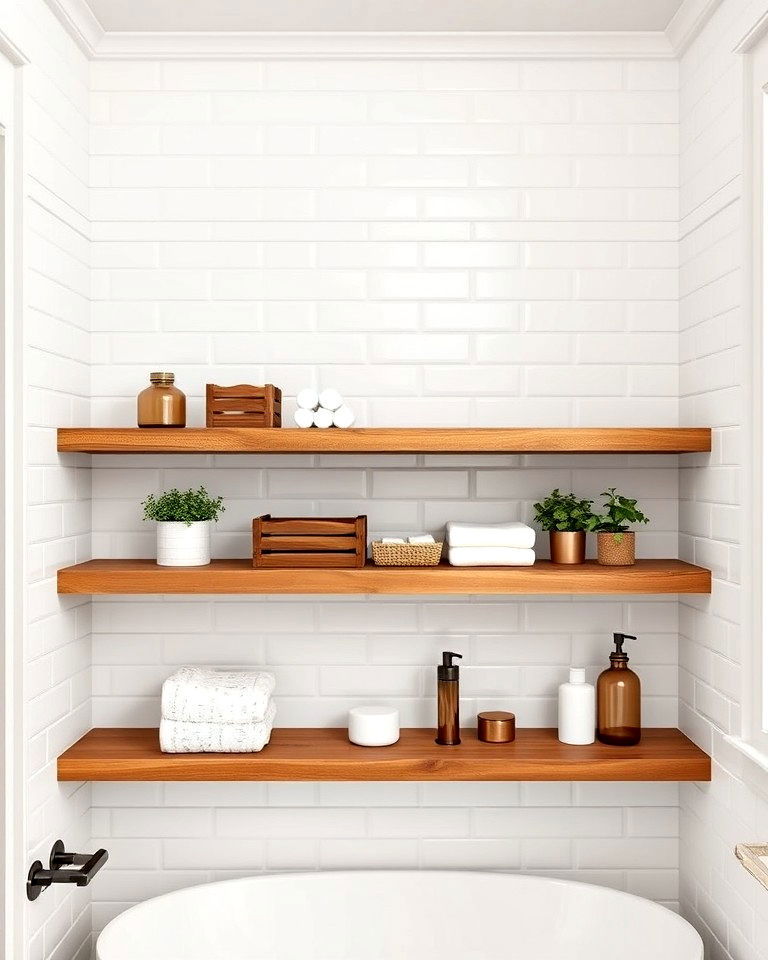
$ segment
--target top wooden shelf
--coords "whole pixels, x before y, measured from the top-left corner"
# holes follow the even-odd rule
[[[546,454],[569,453],[587,454],[628,453],[667,454],[711,451],[711,428],[684,427],[662,428],[360,428],[347,429],[247,428],[223,428],[59,428],[57,449],[61,452],[116,454],[245,454],[283,454],[360,453],[383,454],[424,453],[447,454]]]

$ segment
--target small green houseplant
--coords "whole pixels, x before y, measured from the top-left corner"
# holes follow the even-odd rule
[[[197,491],[191,488],[183,492],[174,488],[159,495],[149,494],[142,504],[144,511],[143,519],[157,521],[157,564],[168,566],[194,566],[210,564],[210,524],[217,520],[225,508],[221,497],[212,498],[202,485]]]
[[[617,492],[616,488],[609,488],[601,494],[607,499],[603,505],[605,513],[599,516],[596,528],[598,553],[598,563],[605,565],[631,565],[635,563],[635,533],[630,531],[630,525],[649,523],[649,519],[637,506],[638,500],[625,497]]]
[[[551,558],[554,563],[569,564],[583,563],[585,558],[586,544],[586,533],[596,529],[599,521],[592,509],[594,503],[590,500],[577,498],[573,493],[564,494],[557,488],[541,502],[534,504],[535,520],[545,531],[549,532]]]

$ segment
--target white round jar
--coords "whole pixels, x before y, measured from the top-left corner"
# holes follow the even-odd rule
[[[374,705],[350,708],[348,716],[348,737],[352,743],[362,746],[385,746],[395,744],[400,738],[399,709],[391,707]]]

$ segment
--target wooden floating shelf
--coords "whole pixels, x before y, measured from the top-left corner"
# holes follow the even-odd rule
[[[276,728],[270,743],[260,754],[162,754],[156,728],[97,728],[88,733],[58,758],[59,781],[394,781],[707,781],[711,779],[710,758],[677,729],[647,729],[636,747],[615,747],[597,743],[587,746],[567,746],[558,741],[555,729],[520,729],[513,744],[490,744],[479,742],[473,729],[462,731],[462,744],[452,747],[436,746],[433,729],[403,729],[398,743],[390,747],[371,748],[351,745],[343,728]]]
[[[678,560],[638,560],[635,566],[620,567],[600,566],[593,560],[577,566],[555,565],[548,561],[538,561],[533,567],[453,567],[445,563],[435,567],[379,567],[369,563],[364,568],[254,568],[248,559],[213,560],[210,565],[195,567],[165,567],[145,559],[101,559],[62,568],[58,573],[58,592],[62,594],[502,594],[707,594],[711,592],[711,574],[709,570]]]
[[[58,452],[133,454],[177,453],[230,454],[256,453],[315,454],[327,453],[414,454],[424,453],[461,454],[647,453],[666,454],[711,451],[711,430],[707,428],[655,428],[647,427],[625,428],[358,428],[348,429],[246,428],[174,428],[59,428],[58,433]]]

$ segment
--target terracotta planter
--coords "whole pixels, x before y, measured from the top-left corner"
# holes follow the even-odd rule
[[[597,558],[599,564],[604,565],[626,566],[635,564],[635,533],[630,532],[620,534],[608,533],[597,533]]]
[[[558,564],[580,564],[585,562],[586,542],[586,535],[585,531],[571,532],[550,531],[550,553],[552,562]]]

